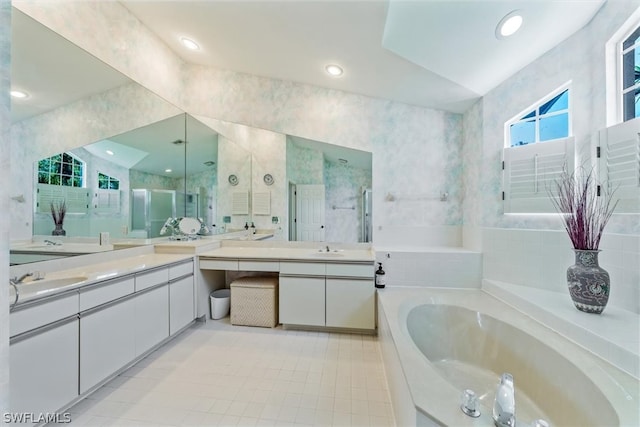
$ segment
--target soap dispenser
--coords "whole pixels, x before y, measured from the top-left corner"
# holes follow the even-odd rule
[[[250,229],[249,228],[248,222],[245,222],[245,224],[244,229],[246,230]]]
[[[379,266],[375,273],[375,287],[381,289],[385,288],[386,284],[385,276],[385,272],[382,267],[382,263],[378,262]]]
[[[250,227],[252,228],[252,234],[256,234],[256,230],[257,232],[255,225],[253,221]]]

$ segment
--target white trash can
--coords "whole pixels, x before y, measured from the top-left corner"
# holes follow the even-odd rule
[[[229,315],[230,309],[230,289],[218,289],[220,290],[213,291],[210,295],[210,302],[211,318],[215,320],[221,319]]]

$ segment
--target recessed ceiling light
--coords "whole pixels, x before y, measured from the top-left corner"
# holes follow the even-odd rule
[[[167,173],[171,173],[172,171],[172,169],[168,168],[169,169],[165,169],[166,174]]]
[[[182,37],[181,40],[182,44],[188,49],[193,50],[198,50],[200,49],[198,44],[194,41],[188,38],[184,37]]]
[[[18,90],[12,90],[11,89],[10,94],[13,98],[21,99],[25,99],[29,97],[29,94],[26,92]]]
[[[337,65],[331,64],[332,65],[327,65],[325,68],[326,72],[332,76],[337,77],[343,74],[343,69]]]
[[[109,155],[113,156],[114,154],[114,152],[110,150],[106,150],[106,153]]]
[[[496,36],[499,40],[510,36],[516,33],[521,27],[523,22],[523,18],[519,10],[514,10],[503,17],[498,24],[495,31]]]

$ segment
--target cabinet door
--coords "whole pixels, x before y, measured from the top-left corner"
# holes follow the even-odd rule
[[[372,280],[342,279],[326,278],[326,326],[362,329],[375,329],[375,288]]]
[[[194,276],[189,276],[169,284],[169,308],[170,306],[169,329],[170,335],[174,334],[195,319],[194,302]]]
[[[280,276],[279,281],[279,320],[281,324],[302,325],[325,326],[325,277],[296,277]]]
[[[78,396],[78,376],[79,322],[76,318],[68,322],[62,321],[59,326],[44,327],[42,332],[36,331],[31,335],[22,339],[18,337],[10,346],[9,350],[10,356],[10,413],[52,413],[60,409]]]
[[[168,285],[165,285],[143,293],[134,298],[135,308],[135,357],[139,356],[144,353],[169,336],[169,292]]]
[[[80,394],[85,392],[120,369],[135,358],[135,300],[131,298],[80,316]]]

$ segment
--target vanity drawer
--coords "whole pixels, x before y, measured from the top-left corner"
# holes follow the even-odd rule
[[[173,265],[169,267],[169,280],[171,280],[188,275],[193,274],[193,262],[189,261],[181,264]]]
[[[374,275],[374,264],[354,264],[332,263],[326,263],[326,276],[343,277],[356,277],[369,278],[373,279]]]
[[[140,273],[135,276],[135,288],[136,292],[140,291],[158,284],[167,283],[169,280],[169,268],[161,268],[153,271]]]
[[[325,263],[294,262],[280,262],[280,274],[305,275],[318,275],[325,276]]]
[[[200,259],[200,269],[213,270],[228,270],[237,271],[239,270],[238,265],[238,260],[236,259],[231,260],[221,259]]]
[[[241,271],[253,271],[274,272],[278,272],[280,268],[280,262],[278,261],[243,260],[242,260],[238,260],[238,269]]]
[[[81,290],[80,293],[80,312],[114,300],[133,293],[135,289],[134,277],[121,280],[114,280],[96,284],[85,291]]]
[[[10,337],[51,323],[64,318],[78,313],[79,309],[79,296],[77,292],[73,292],[64,296],[54,297],[47,301],[37,302],[32,305],[22,307],[18,306],[10,315]]]

